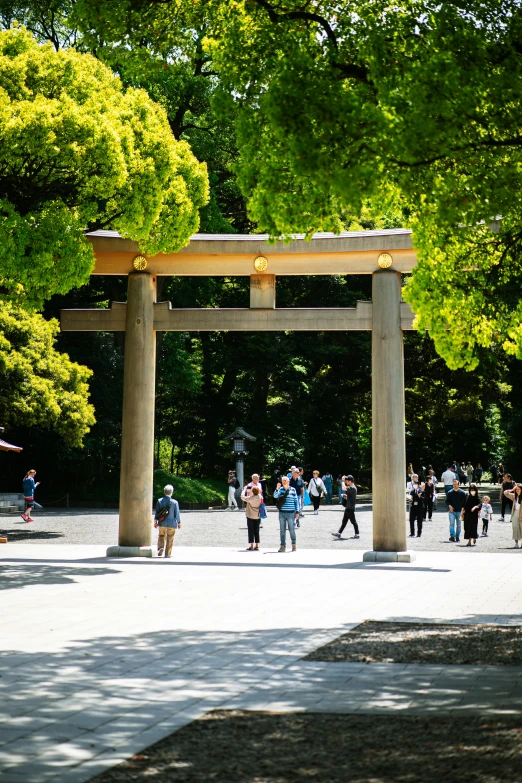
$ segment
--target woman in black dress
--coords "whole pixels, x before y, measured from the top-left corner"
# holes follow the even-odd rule
[[[472,483],[470,487],[464,508],[464,538],[468,540],[468,546],[476,545],[478,534],[478,516],[481,504],[476,484]]]

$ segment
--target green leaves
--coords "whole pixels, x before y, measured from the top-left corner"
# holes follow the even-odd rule
[[[2,393],[0,397],[0,418],[8,424],[54,430],[62,436],[68,445],[81,447],[83,438],[95,421],[93,406],[88,401],[88,380],[92,374],[90,369],[70,361],[68,356],[55,350],[54,346],[59,328],[57,320],[46,321],[42,316],[28,313],[12,304],[0,303],[0,377],[2,381]]]
[[[208,201],[208,184],[205,165],[195,159],[186,143],[175,141],[165,113],[144,91],[131,88],[124,90],[119,79],[97,59],[70,49],[56,52],[50,45],[39,45],[27,31],[14,29],[0,33],[0,285],[11,299],[39,308],[45,298],[86,282],[93,265],[92,251],[82,236],[86,229],[113,228],[139,242],[144,252],[173,252],[181,248],[199,225],[198,210]]]

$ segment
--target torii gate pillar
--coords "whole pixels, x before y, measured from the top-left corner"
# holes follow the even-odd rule
[[[401,327],[401,283],[400,274],[392,270],[382,270],[373,273],[372,294],[372,459],[373,551],[364,553],[364,560],[410,562],[415,559],[415,553],[406,550],[404,467],[406,463],[405,429],[404,370],[403,334]]]
[[[152,556],[151,541],[152,525],[154,438],[156,335],[154,328],[154,303],[156,299],[156,277],[139,271],[128,275],[128,295],[126,313],[122,429],[119,519],[119,546],[108,547],[107,556]]]

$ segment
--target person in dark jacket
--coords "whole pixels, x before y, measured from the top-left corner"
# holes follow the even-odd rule
[[[464,537],[468,542],[467,546],[476,545],[478,534],[478,517],[481,506],[481,502],[476,484],[472,483],[463,509],[464,515]]]
[[[456,478],[453,482],[453,489],[448,492],[447,496],[447,500],[449,516],[450,535],[449,542],[460,542],[461,524],[463,515],[463,511],[466,501],[466,493],[460,487],[460,483]]]
[[[424,519],[426,519],[426,515],[428,516],[428,520],[431,521],[434,507],[435,487],[431,476],[428,476],[424,486]]]
[[[514,490],[516,483],[512,479],[511,473],[504,474],[500,492],[501,508],[501,514],[500,521],[504,522],[505,513],[507,507],[509,510],[509,516],[511,516],[512,508],[512,502],[506,492]]]
[[[342,485],[343,493],[342,500],[346,503],[341,526],[338,532],[331,533],[335,538],[340,539],[349,520],[352,524],[354,529],[354,539],[359,539],[359,528],[355,516],[357,489],[352,475],[342,476]]]
[[[424,515],[424,484],[419,483],[415,483],[412,488],[408,497],[410,504],[409,520],[410,524],[410,537],[415,537],[415,521],[417,524],[417,537],[421,537]]]
[[[174,540],[175,530],[181,527],[179,504],[172,496],[174,489],[172,485],[169,484],[164,487],[164,496],[157,500],[154,525],[158,530],[158,558],[163,556],[166,541],[166,550],[165,557],[170,559]],[[168,509],[167,515],[164,519],[158,520],[158,516],[166,509]]]

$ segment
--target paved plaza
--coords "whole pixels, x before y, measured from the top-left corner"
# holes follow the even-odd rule
[[[487,553],[480,551],[419,552],[414,564],[362,564],[362,548],[303,549],[282,555],[269,550],[249,555],[235,547],[175,546],[172,560],[104,558],[105,546],[10,543],[0,549],[0,584],[2,599],[0,745],[0,783],[28,783],[55,780],[65,783],[84,781],[215,708],[288,711],[430,715],[522,715],[522,667],[307,662],[303,656],[366,619],[508,624],[522,624],[522,552]]]

